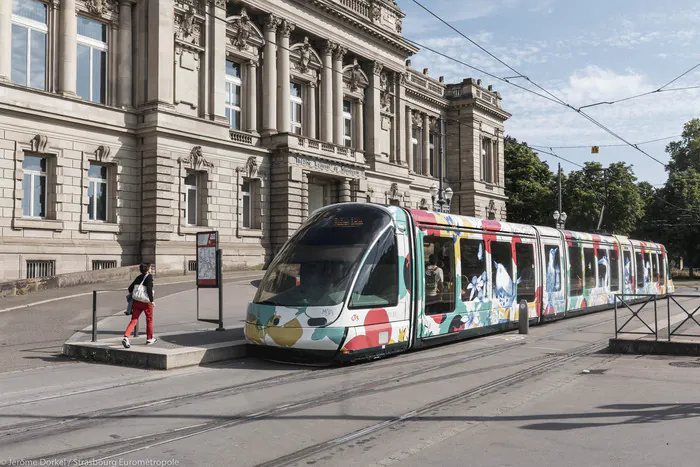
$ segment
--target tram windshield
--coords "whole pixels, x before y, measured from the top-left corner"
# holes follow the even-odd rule
[[[260,304],[295,307],[320,306],[333,306],[342,303],[364,254],[378,234],[392,221],[389,214],[377,208],[353,205],[342,205],[319,212],[295,234],[282,251],[273,261],[259,287],[254,302]]]

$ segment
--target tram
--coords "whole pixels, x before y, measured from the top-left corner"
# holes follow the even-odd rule
[[[324,207],[311,215],[270,264],[248,309],[245,324],[246,340],[259,355],[273,355],[297,361],[372,359],[409,350],[517,328],[519,302],[527,301],[530,325],[612,307],[615,293],[666,294],[674,291],[664,245],[615,236],[607,236],[373,204],[345,203]]]

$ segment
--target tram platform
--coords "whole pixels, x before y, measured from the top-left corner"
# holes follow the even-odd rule
[[[156,304],[154,312],[154,329],[157,340],[154,344],[146,345],[146,324],[144,314],[139,318],[139,335],[131,338],[131,347],[127,349],[121,345],[122,337],[131,317],[121,311],[98,321],[97,328],[97,340],[92,343],[92,326],[87,326],[69,338],[63,345],[63,354],[76,359],[141,368],[167,370],[244,357],[246,353],[243,327],[247,305],[255,294],[257,281],[264,275],[262,271],[248,272],[237,275],[224,275],[223,315],[224,331],[217,331],[217,324],[197,320],[197,292],[193,289],[158,298],[156,284]],[[218,298],[216,289],[199,289],[199,318],[218,319]],[[101,301],[98,297],[98,310]],[[106,299],[114,299],[113,295]]]
[[[633,303],[617,308],[616,337],[609,340],[609,349],[610,353],[633,354],[700,356],[700,294],[697,287],[682,287],[674,295],[653,301]]]

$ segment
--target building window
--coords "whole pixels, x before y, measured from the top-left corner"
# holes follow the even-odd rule
[[[77,94],[83,99],[104,105],[106,101],[106,92],[107,36],[107,26],[100,22],[79,16],[77,23]]]
[[[491,183],[493,182],[492,169],[491,144],[489,139],[485,138],[482,141],[482,147],[481,151],[482,157],[481,161],[482,163],[482,179],[484,182]]]
[[[26,263],[27,279],[46,277],[50,277],[55,275],[55,260],[27,260]]]
[[[88,170],[88,216],[90,221],[107,221],[108,203],[108,170],[107,166],[91,163]]]
[[[193,172],[188,172],[184,179],[185,191],[185,219],[187,225],[197,225],[198,217],[198,178],[197,174]]]
[[[302,134],[302,111],[303,105],[302,92],[302,88],[301,84],[290,82],[290,106],[291,132],[300,135]]]
[[[23,170],[23,198],[22,202],[23,216],[28,217],[37,217],[42,218],[46,217],[47,191],[47,158],[36,156],[25,156],[22,164]]]
[[[13,0],[12,13],[12,35],[11,78],[13,82],[20,85],[42,90],[46,90],[46,69],[48,29],[47,22],[47,6],[38,0]]]
[[[348,100],[344,100],[343,103],[344,130],[344,145],[347,147],[352,147],[352,123],[353,125],[352,116],[352,102]]]
[[[92,270],[112,269],[117,267],[117,261],[115,260],[92,260]]]
[[[226,93],[225,112],[231,128],[235,130],[240,130],[241,126],[241,88],[242,84],[241,77],[241,67],[239,63],[228,60],[226,62]]]
[[[244,181],[242,187],[242,191],[243,221],[243,227],[247,228],[251,228],[252,213],[251,184],[249,181]]]

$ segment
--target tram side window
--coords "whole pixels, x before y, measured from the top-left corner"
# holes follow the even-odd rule
[[[460,239],[460,255],[462,282],[462,289],[461,293],[462,301],[482,300],[487,298],[488,294],[487,287],[488,283],[486,269],[486,253],[483,240],[465,239]]]
[[[628,250],[624,250],[624,269],[623,273],[624,277],[624,283],[625,287],[631,287],[632,285],[633,269],[631,252]]]
[[[562,286],[561,283],[561,261],[560,248],[557,246],[549,246],[545,246],[545,257],[547,261],[546,270],[546,276],[545,290],[550,293],[556,291],[560,291]]]
[[[656,268],[654,265],[653,257],[653,253],[649,252],[647,255],[647,261],[645,265],[647,272],[647,281],[649,282],[653,282],[655,281],[654,276],[655,276]]]
[[[609,263],[610,291],[618,291],[620,286],[619,273],[619,252],[616,250],[609,250]]]
[[[606,249],[598,249],[597,261],[598,265],[597,268],[598,286],[607,288],[610,283],[610,271],[609,260],[610,262],[609,251]]]
[[[426,295],[425,314],[435,314],[448,313],[454,311],[455,305],[454,282],[454,243],[451,237],[428,236],[424,238],[425,284]]]
[[[398,301],[398,253],[394,233],[389,229],[370,252],[359,274],[351,297],[350,308],[388,307],[397,305]]]
[[[642,253],[637,252],[635,256],[636,256],[636,284],[637,288],[643,288],[645,281],[645,271],[643,258]]]
[[[529,302],[535,301],[535,292],[536,288],[535,279],[534,246],[531,244],[526,244],[518,243],[516,247],[517,276],[520,281],[517,286],[517,297],[518,301],[524,299]]]
[[[512,256],[511,243],[499,242],[491,242],[492,266],[492,287],[494,299],[501,299],[507,302],[509,298],[515,298],[514,294],[517,292],[513,290],[512,269]]]
[[[588,290],[592,289],[596,287],[596,263],[595,256],[593,248],[584,248],[584,276],[585,288]]]
[[[570,266],[569,280],[570,296],[580,296],[583,292],[583,265],[581,247],[568,247],[568,251]]]
[[[660,266],[659,261],[659,257],[658,253],[654,253],[653,255],[654,263],[653,261],[654,266],[655,276],[655,281],[657,282],[661,282],[661,271],[659,267]]]

